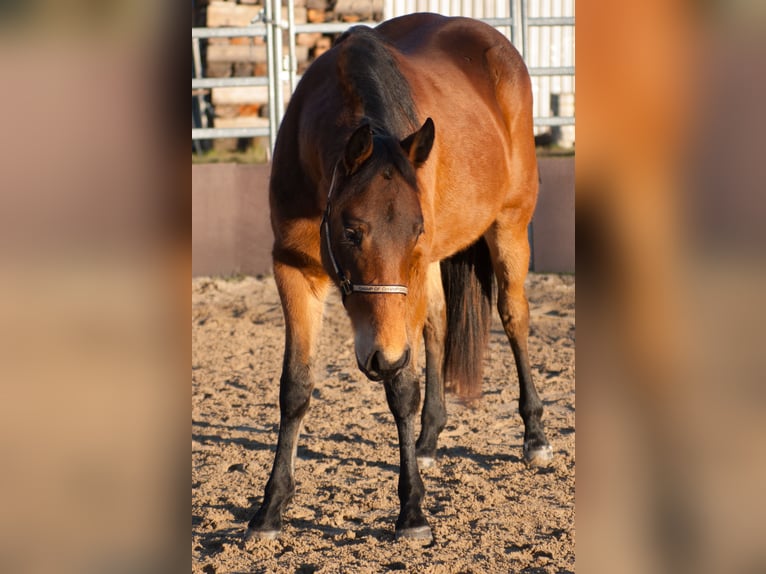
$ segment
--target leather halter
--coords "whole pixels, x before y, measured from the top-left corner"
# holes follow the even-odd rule
[[[361,293],[384,294],[397,294],[408,295],[408,288],[403,285],[354,284],[340,266],[335,256],[332,248],[329,219],[331,211],[331,198],[335,187],[338,164],[336,164],[333,174],[328,194],[326,208],[323,216],[321,225],[325,233],[326,245],[330,260],[337,276],[339,280],[343,298],[355,292]]]

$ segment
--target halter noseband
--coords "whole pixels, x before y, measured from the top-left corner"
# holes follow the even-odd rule
[[[408,295],[408,288],[403,285],[386,285],[354,284],[342,269],[339,264],[333,252],[330,236],[330,229],[329,218],[331,211],[331,198],[335,187],[337,171],[337,163],[332,173],[333,174],[327,199],[327,203],[321,225],[325,233],[326,245],[330,260],[337,276],[340,282],[343,298],[354,292],[362,293],[383,294],[397,294]]]

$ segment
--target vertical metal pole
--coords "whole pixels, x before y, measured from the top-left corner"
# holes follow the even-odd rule
[[[297,64],[296,49],[295,16],[294,0],[288,0],[288,23],[289,69],[289,91],[290,97],[294,93],[296,85]]]
[[[271,0],[267,0],[264,4],[264,22],[266,27],[267,59],[267,66],[269,93],[268,103],[269,109],[269,139],[270,155],[272,154],[276,143],[277,126],[276,113],[275,86],[278,81],[276,69],[273,54],[273,46],[275,42],[274,36],[273,17],[273,8]]]
[[[274,0],[273,18],[274,40],[274,45],[275,85],[275,98],[276,126],[278,128],[284,114],[284,90],[283,73],[284,69],[283,52],[283,36],[281,0]]]
[[[527,0],[514,0],[513,26],[514,30],[513,35],[513,43],[519,51],[526,64],[528,53],[527,14]],[[527,232],[530,252],[530,257],[528,265],[528,270],[535,271],[534,220],[534,218],[529,224]]]
[[[521,8],[520,17],[521,15],[520,22],[521,34],[522,42],[521,40],[522,50],[521,54],[525,61],[529,54],[529,47],[528,45],[529,39],[527,17],[528,16],[527,5],[527,0],[520,0],[520,10]]]
[[[523,9],[524,0],[512,0],[511,6],[512,8],[512,14],[511,16],[513,20],[512,31],[512,42],[523,58],[526,56],[525,45],[524,22],[525,18],[522,14],[526,12]]]
[[[193,71],[194,77],[199,79],[203,77],[203,71],[201,59],[199,38],[193,36],[192,41]],[[207,103],[203,94],[199,93],[196,98],[199,114],[199,127],[204,129],[208,127],[208,108]],[[193,140],[193,144],[198,155],[204,151],[202,142],[199,140]],[[192,128],[196,127],[194,124],[194,110],[192,110]]]
[[[199,38],[193,36],[192,41],[192,49],[194,68],[194,74],[196,79],[203,78],[203,73],[201,59]],[[200,111],[200,127],[204,128],[208,127],[207,122],[207,103],[203,94],[198,94],[197,98]]]

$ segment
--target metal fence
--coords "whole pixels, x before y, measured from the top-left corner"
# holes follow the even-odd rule
[[[300,33],[338,34],[355,25],[374,26],[380,22],[361,22],[295,23],[294,1],[286,0],[286,18],[282,17],[283,0],[265,0],[263,11],[248,27],[192,28],[192,94],[197,100],[201,113],[199,118],[192,117],[192,139],[269,137],[269,147],[273,150],[279,125],[284,113],[285,87],[291,95],[299,81],[296,53],[296,35]],[[526,61],[532,78],[535,101],[535,124],[537,132],[546,127],[557,129],[566,126],[574,132],[574,0],[385,0],[384,19],[419,11],[435,12],[450,16],[461,15],[477,18],[497,28],[509,37]],[[264,37],[266,46],[267,72],[266,76],[217,78],[204,78],[199,41],[207,38]],[[268,86],[268,125],[260,127],[218,128],[205,126],[206,90],[222,87],[248,87]]]

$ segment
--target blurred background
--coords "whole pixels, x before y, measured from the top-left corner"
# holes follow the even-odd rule
[[[577,560],[582,572],[765,572],[766,560],[759,523],[766,509],[766,403],[763,344],[764,242],[764,162],[759,159],[766,118],[762,108],[766,86],[764,71],[766,11],[762,2],[693,2],[677,0],[648,0],[640,2],[580,2],[577,7],[578,79],[576,194],[578,277],[578,381]]]
[[[165,3],[130,0],[36,0],[0,4],[0,290],[0,572],[166,572],[188,569],[186,546],[189,517],[189,331],[190,207],[186,125],[173,123],[180,95],[173,96],[171,87],[180,62],[172,57],[174,15]]]
[[[766,10],[757,0],[604,2],[581,0],[576,4],[577,76],[576,230],[578,267],[578,385],[577,560],[581,572],[765,572],[766,558],[760,521],[766,510],[766,393],[764,389],[764,174]],[[0,474],[0,572],[139,572],[188,570],[189,486],[189,278],[191,274],[191,206],[186,127],[181,130],[181,53],[190,44],[180,36],[183,19],[165,4],[140,0],[26,0],[0,4],[0,108],[4,113],[0,152]],[[213,88],[192,88],[192,129],[217,128]],[[212,75],[200,42],[201,79],[258,78],[257,61],[249,74]],[[558,112],[538,93],[538,118],[569,116],[560,100]],[[192,138],[192,159],[217,150]],[[238,45],[230,40],[222,48],[252,51],[257,40]],[[192,4],[193,29],[205,23]],[[569,66],[564,62],[530,62],[531,66]]]

